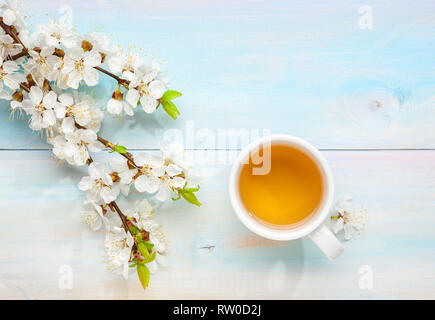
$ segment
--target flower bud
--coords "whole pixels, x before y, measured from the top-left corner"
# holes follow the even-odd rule
[[[19,90],[17,91],[12,94],[12,98],[16,101],[21,102],[23,101],[23,97],[22,90]]]
[[[119,182],[120,180],[120,178],[117,172],[113,172],[109,175],[111,176],[113,182]]]
[[[62,49],[56,48],[55,47],[54,54],[55,55],[62,58],[65,56],[65,52]]]
[[[122,92],[118,90],[119,91],[115,91],[112,95],[112,98],[118,101],[123,101],[123,94]]]
[[[89,41],[85,40],[84,41],[83,39],[82,44],[81,46],[84,51],[84,52],[91,51],[93,47],[93,46]]]
[[[102,52],[99,52],[99,53],[101,57],[101,63],[104,63],[106,58],[106,54]]]

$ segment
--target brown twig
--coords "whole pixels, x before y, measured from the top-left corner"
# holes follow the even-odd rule
[[[99,141],[107,147],[115,151],[115,145],[109,141],[99,136],[97,136],[98,141]],[[130,164],[136,168],[136,169],[140,169],[139,168],[135,163],[133,159],[130,155],[129,153],[118,153],[122,156],[128,160]]]
[[[93,68],[111,77],[116,80],[119,84],[123,85],[124,87],[128,89],[128,87],[129,81],[121,78],[110,72],[98,66],[97,66]]]
[[[18,36],[15,32],[13,28],[9,26],[4,23],[2,18],[0,16],[0,27],[4,30],[6,34],[10,35],[14,40],[16,42],[22,45],[23,49],[22,52],[15,55],[10,58],[13,60],[15,60],[21,57],[28,56],[28,50],[21,41]],[[121,220],[126,231],[131,233],[130,229],[127,222],[126,217],[122,212],[118,206],[115,201],[114,201],[109,204],[115,209]],[[114,78],[121,84],[125,86],[127,85],[128,81],[124,80],[109,72],[99,67],[94,68]],[[98,137],[98,140],[107,146],[114,148],[114,145],[104,138]],[[24,91],[30,92],[30,89],[24,84],[20,82],[20,86]],[[134,163],[133,159],[129,155],[125,154],[121,154],[129,160],[133,165],[137,167]],[[93,162],[92,157],[89,157],[89,164]],[[85,128],[80,125],[76,124],[77,128]]]
[[[13,61],[18,59],[22,57],[28,56],[29,55],[27,51],[25,50],[23,50],[23,51],[15,55],[10,57],[10,60],[14,60]]]
[[[97,66],[93,68],[113,78],[114,79],[121,85],[128,89],[129,80],[123,79],[107,70],[101,67]],[[28,49],[24,47],[24,49],[19,53],[8,58],[13,61],[18,59],[22,57],[27,57],[29,56]],[[64,56],[56,52],[52,54],[59,57],[63,57]]]
[[[0,25],[5,32],[7,34],[12,37],[15,41],[16,42],[23,46],[23,51],[27,51],[27,49],[18,36],[15,32],[12,26],[9,26],[3,22],[3,18],[0,17]]]
[[[102,143],[105,147],[112,149],[114,152],[115,150],[115,145],[111,142],[97,135],[97,140]],[[130,163],[133,166],[138,169],[139,169],[139,166],[136,165],[133,158],[132,158],[130,154],[126,153],[120,153],[120,155],[127,159]],[[86,129],[86,127],[84,127],[76,123],[75,124],[76,128],[81,129]]]
[[[16,42],[20,44],[23,48],[21,52],[11,57],[10,56],[10,60],[14,60],[18,59],[22,57],[29,56],[28,49],[22,42],[12,27],[7,25],[4,23],[2,18],[0,16],[0,27],[4,30],[6,34],[10,35],[14,40]],[[111,77],[116,80],[119,84],[124,86],[127,90],[128,88],[129,80],[123,79],[107,70],[96,65],[95,69]],[[64,55],[60,54],[57,50],[53,54],[59,57],[63,57]]]
[[[115,210],[118,214],[122,221],[124,228],[126,231],[131,233],[131,231],[128,225],[126,217],[122,212],[118,206],[115,201],[114,201],[110,203],[110,204]]]
[[[20,83],[20,87],[27,92],[30,92],[30,90],[27,86],[22,83]]]

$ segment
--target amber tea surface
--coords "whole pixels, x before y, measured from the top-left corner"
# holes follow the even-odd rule
[[[257,175],[253,174],[253,168],[262,165],[255,165],[250,157],[248,164],[244,164],[241,170],[239,180],[239,192],[242,202],[247,210],[254,216],[267,224],[278,226],[288,226],[296,224],[305,220],[314,212],[321,202],[323,193],[323,185],[321,173],[318,167],[315,163],[307,154],[293,147],[281,145],[271,145],[270,150],[271,167],[269,173],[264,175]]]

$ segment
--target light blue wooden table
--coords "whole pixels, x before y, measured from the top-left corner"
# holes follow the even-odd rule
[[[0,298],[98,298],[173,299],[177,298],[298,299],[435,298],[435,63],[435,3],[431,1],[287,1],[197,0],[177,1],[62,1],[63,8],[51,1],[35,0],[26,2],[32,13],[31,22],[45,18],[45,13],[58,18],[71,8],[74,24],[79,32],[101,30],[126,49],[132,43],[161,62],[174,88],[184,93],[179,102],[182,115],[176,122],[161,112],[149,116],[141,113],[133,120],[107,117],[101,135],[136,151],[157,149],[159,141],[178,134],[199,160],[204,182],[199,195],[204,205],[199,209],[178,201],[162,207],[155,219],[163,224],[170,243],[167,266],[152,277],[150,288],[144,293],[136,278],[127,281],[106,271],[103,261],[103,233],[92,233],[80,220],[82,194],[75,186],[85,171],[63,165],[57,167],[48,147],[37,134],[32,134],[23,120],[8,120],[9,112],[4,104],[0,111]],[[344,243],[345,253],[337,261],[329,262],[309,239],[290,242],[275,242],[258,238],[239,223],[230,206],[226,186],[231,160],[249,140],[267,133],[285,133],[305,138],[320,148],[332,167],[338,196],[349,193],[367,209],[367,228],[363,235]],[[61,290],[58,283],[65,267],[73,271],[72,290]],[[107,79],[96,89],[99,96],[109,98],[113,83]],[[373,287],[360,285],[371,276]],[[245,137],[234,141],[225,137],[238,135]]]

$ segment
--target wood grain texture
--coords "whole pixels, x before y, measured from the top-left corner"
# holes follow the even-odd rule
[[[289,299],[296,298],[322,299],[349,298],[435,298],[435,279],[433,272],[435,265],[435,224],[434,207],[435,185],[435,151],[332,151],[324,153],[332,168],[338,196],[349,193],[368,210],[366,231],[360,236],[344,243],[345,253],[337,261],[329,262],[309,239],[289,242],[274,242],[257,237],[240,224],[230,208],[226,187],[231,159],[237,153],[217,152],[217,162],[204,163],[200,168],[204,177],[204,185],[198,196],[205,203],[200,209],[181,202],[170,203],[156,210],[155,219],[163,225],[169,241],[168,265],[151,278],[151,287],[143,293],[134,273],[129,281],[105,271],[103,260],[104,251],[102,243],[104,236],[102,232],[93,233],[80,222],[80,199],[84,196],[75,186],[84,171],[62,165],[58,167],[47,151],[2,151],[0,166],[2,224],[0,226],[0,298],[78,298],[82,299],[133,298],[141,299],[212,298],[244,299],[263,298]],[[74,278],[72,290],[59,290],[58,283],[60,278],[59,269],[64,265],[71,266]],[[371,266],[373,273],[373,290],[359,289],[360,268],[365,265]],[[97,156],[101,160],[108,156]]]
[[[269,298],[348,299],[435,298],[435,150],[358,151],[354,149],[434,149],[435,68],[433,64],[435,48],[435,3],[431,1],[377,1],[370,4],[373,10],[373,29],[359,29],[361,1],[340,1],[219,0],[111,1],[63,0],[60,7],[51,0],[27,1],[33,26],[48,13],[56,19],[72,8],[74,26],[79,32],[102,31],[126,49],[133,44],[161,63],[174,88],[184,93],[178,102],[182,114],[178,122],[159,111],[149,117],[140,111],[134,119],[116,119],[107,115],[101,136],[134,149],[157,149],[160,141],[176,137],[189,149],[193,149],[205,179],[199,195],[204,205],[198,209],[182,202],[170,203],[158,209],[156,220],[162,223],[170,242],[168,265],[151,278],[151,287],[144,293],[134,275],[128,282],[106,271],[104,265],[103,232],[93,233],[80,222],[81,199],[85,196],[75,186],[86,169],[57,165],[40,136],[30,131],[25,120],[10,119],[7,104],[0,104],[0,271],[0,299],[78,298],[83,299],[135,298],[139,299],[214,298],[238,299]],[[338,197],[349,193],[368,210],[367,230],[360,237],[345,243],[345,255],[330,263],[308,239],[290,242],[274,242],[257,237],[239,223],[229,204],[226,185],[231,160],[240,148],[256,137],[270,133],[288,133],[308,140],[323,151],[333,170]],[[373,290],[361,290],[358,285],[361,266],[373,269]],[[94,93],[105,104],[115,83],[103,77]],[[59,290],[60,268],[72,267],[73,290]],[[102,153],[97,159],[108,159]]]
[[[189,121],[193,121],[195,131],[193,140],[188,143],[190,148],[225,149],[230,147],[216,138],[205,140],[197,130],[240,129],[288,133],[307,139],[320,148],[434,148],[435,137],[431,122],[434,117],[435,67],[432,62],[435,49],[435,3],[431,1],[377,1],[371,4],[373,12],[373,29],[359,29],[361,1],[313,1],[309,3],[294,1],[218,1],[214,0],[202,1],[106,1],[64,0],[62,6],[69,5],[72,11],[74,25],[79,32],[103,31],[124,48],[134,45],[150,58],[156,57],[171,80],[172,86],[185,95],[177,101],[182,114],[179,121],[175,122],[160,111],[150,117],[142,112],[132,121],[113,119],[107,119],[101,134],[131,148],[156,148],[168,128],[178,128],[186,138]],[[6,120],[8,115],[5,104],[0,110],[0,148],[46,148],[36,135],[30,137],[26,125]],[[31,21],[34,25],[48,14],[58,19],[65,11],[51,1],[28,1],[32,14]],[[94,93],[105,103],[110,97],[115,84],[102,75],[103,81]],[[238,142],[233,148],[237,148],[246,143]]]

